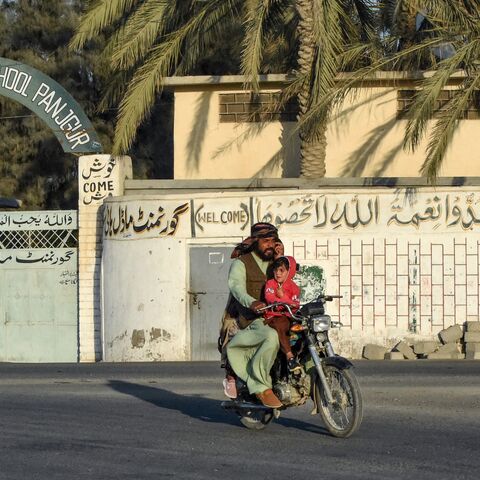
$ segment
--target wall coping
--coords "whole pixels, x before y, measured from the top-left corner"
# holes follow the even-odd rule
[[[460,176],[458,177],[438,177],[435,184],[430,183],[426,177],[358,177],[354,178],[336,177],[311,180],[298,178],[268,179],[264,178],[254,179],[239,179],[183,180],[125,180],[125,196],[142,194],[159,193],[163,194],[170,193],[189,193],[211,191],[250,191],[294,189],[335,189],[343,187],[382,188],[417,187],[453,187],[480,186],[480,177],[473,177]]]
[[[219,86],[227,87],[236,86],[243,88],[249,81],[248,77],[241,75],[233,75],[211,76],[206,75],[204,76],[178,76],[166,77],[164,80],[164,88],[172,90],[181,89],[186,87]],[[410,82],[432,77],[436,73],[433,71],[411,71],[407,72],[387,71],[379,71],[364,78],[360,84],[374,82],[383,83],[387,82],[393,84],[399,81],[405,82]],[[296,78],[291,74],[265,74],[259,76],[259,82],[264,86],[279,86],[290,82]],[[452,80],[458,80],[462,79],[466,76],[464,71],[457,71],[450,76]],[[337,76],[337,81],[343,81],[348,80],[352,77],[353,73],[342,73]]]

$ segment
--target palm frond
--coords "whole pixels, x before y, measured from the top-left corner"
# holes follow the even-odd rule
[[[157,95],[161,92],[164,78],[168,73],[177,63],[180,52],[180,42],[171,41],[168,45],[163,44],[153,49],[149,57],[146,61],[135,73],[120,104],[118,118],[115,133],[113,152],[116,154],[121,154],[128,151],[135,137],[138,127],[148,114],[155,102]]]
[[[370,65],[360,68],[350,75],[346,75],[339,81],[337,81],[335,87],[326,93],[323,98],[319,98],[316,104],[303,117],[302,122],[306,125],[315,123],[317,116],[321,114],[322,109],[333,103],[341,102],[353,89],[361,86],[378,71],[387,70],[397,63],[404,55],[411,54],[415,54],[416,52],[426,48],[430,48],[439,44],[442,40],[435,38],[428,38],[417,44],[412,46],[402,52],[398,52],[390,57],[383,57]],[[358,45],[351,47],[358,50]]]
[[[438,96],[449,80],[454,72],[459,70],[459,66],[465,63],[465,59],[471,57],[473,52],[479,53],[480,40],[476,42],[472,42],[465,45],[461,48],[451,57],[441,62],[438,69],[432,77],[425,79],[422,83],[422,88],[417,94],[413,104],[409,111],[410,118],[407,124],[404,145],[410,147],[413,151],[417,146],[425,131],[427,123],[431,118],[433,113]]]
[[[183,46],[187,38],[203,25],[203,21],[207,12],[203,8],[198,14],[189,19],[187,23],[165,37],[162,43],[154,47],[142,66],[136,71],[128,87],[120,106],[113,148],[115,153],[123,153],[128,150],[136,134],[138,127],[148,114],[154,104],[156,97],[162,90],[164,78],[176,70],[179,64]]]
[[[473,102],[480,89],[480,74],[475,77],[467,78],[455,95],[450,101],[443,114],[434,125],[427,148],[427,155],[420,172],[434,182],[439,171],[447,149],[462,117],[464,112],[471,102]]]
[[[478,2],[471,2],[463,0],[452,1],[450,0],[416,0],[417,8],[422,8],[427,13],[429,22],[436,26],[436,28],[442,28],[446,31],[456,30],[457,33],[472,31],[480,29],[480,6]],[[472,4],[476,3],[476,7]]]
[[[241,63],[241,72],[246,76],[245,87],[251,87],[255,91],[259,90],[258,76],[261,70],[265,39],[265,25],[270,14],[270,10],[277,0],[249,0],[245,2],[245,32]]]
[[[344,47],[350,42],[358,41],[359,30],[350,16],[351,12],[343,7],[342,3],[332,0],[315,0],[314,7],[314,27],[315,37],[318,41],[315,62],[312,74],[312,83],[309,112],[315,111],[314,121],[306,122],[302,119],[304,130],[308,138],[315,138],[322,133],[323,126],[330,113],[333,103],[340,102],[340,97],[332,97],[330,101],[324,101],[336,88],[336,80],[338,74],[347,61],[352,62],[358,59],[358,55],[365,51],[360,49],[350,50],[348,59],[344,54]],[[311,113],[307,113],[304,117],[308,117]]]
[[[243,0],[210,0],[202,5],[198,10],[194,21],[185,40],[185,46],[183,52],[182,61],[178,67],[177,74],[186,74],[193,69],[199,58],[208,47],[212,44],[218,43],[223,41],[223,36],[228,29],[232,24],[238,12]]]
[[[142,0],[102,0],[88,10],[82,18],[75,34],[70,42],[69,47],[74,50],[80,49],[84,46],[86,42],[97,36],[105,27],[110,26],[119,20]]]
[[[113,72],[105,89],[101,100],[96,109],[99,112],[104,112],[113,106],[117,105],[120,103],[129,82],[133,75],[133,70],[120,70],[122,71]]]
[[[165,25],[164,18],[168,0],[147,0],[134,12],[128,18],[121,32],[115,40],[115,46],[111,57],[113,67],[122,69],[129,68],[145,57],[152,46],[165,29]]]

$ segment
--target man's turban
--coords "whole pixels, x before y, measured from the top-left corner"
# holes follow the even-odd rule
[[[252,225],[251,229],[250,236],[248,237],[235,247],[231,255],[231,258],[236,258],[242,255],[251,251],[256,241],[260,238],[273,238],[278,239],[278,229],[273,225],[269,223],[264,222],[260,222]]]

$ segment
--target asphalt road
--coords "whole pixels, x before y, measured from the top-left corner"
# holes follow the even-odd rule
[[[336,439],[328,435],[317,416],[310,416],[308,407],[289,409],[263,432],[253,432],[242,427],[236,418],[220,408],[222,370],[212,363],[103,364],[87,365],[26,365],[0,364],[0,479],[63,479],[159,479],[168,478],[191,479],[344,479],[480,479],[480,362],[458,361],[452,362],[426,361],[383,362],[355,361],[365,403],[364,422],[355,436],[345,440]]]

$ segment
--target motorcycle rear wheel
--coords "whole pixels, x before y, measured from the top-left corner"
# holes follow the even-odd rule
[[[240,422],[247,428],[251,430],[257,430],[257,431],[265,429],[268,424],[274,419],[274,411],[253,411],[246,414],[240,416]]]
[[[324,367],[324,372],[334,400],[330,405],[326,400],[324,391],[319,378],[315,381],[316,396],[321,417],[327,428],[332,435],[339,438],[348,438],[358,429],[361,423],[363,414],[363,404],[359,384],[353,372],[349,370],[343,370],[332,365]]]

